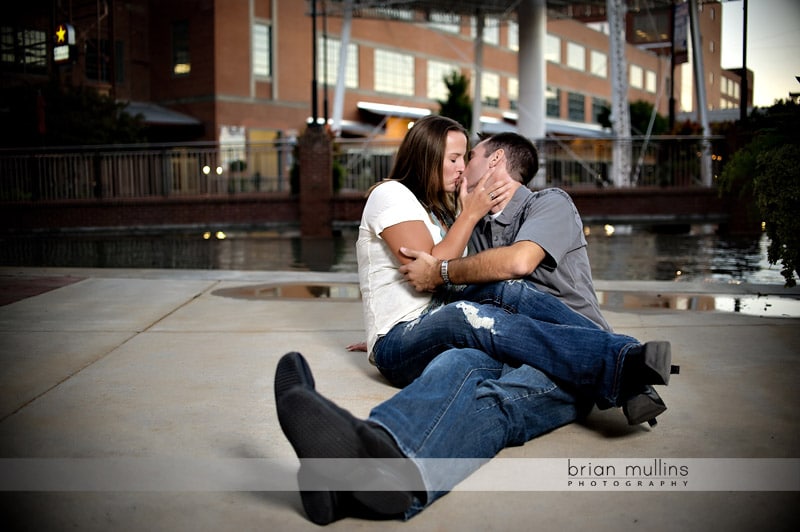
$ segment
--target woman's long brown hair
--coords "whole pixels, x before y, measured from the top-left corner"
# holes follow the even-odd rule
[[[456,196],[443,190],[443,169],[447,137],[449,131],[456,131],[463,134],[468,139],[468,134],[465,128],[454,120],[440,115],[429,115],[415,122],[404,138],[397,152],[393,166],[388,178],[399,181],[409,188],[418,200],[444,224],[451,225],[456,215]]]

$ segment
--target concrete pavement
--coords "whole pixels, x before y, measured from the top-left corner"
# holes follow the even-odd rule
[[[45,291],[29,291],[0,308],[0,477],[0,530],[309,530],[319,528],[306,520],[292,483],[297,462],[276,421],[272,385],[276,362],[286,351],[300,351],[308,358],[321,392],[360,417],[395,392],[367,362],[365,354],[345,351],[344,345],[364,338],[355,274],[331,273],[0,268],[0,276],[9,286],[40,277]],[[669,408],[655,428],[627,426],[621,411],[594,411],[585,423],[570,425],[505,452],[478,472],[475,487],[453,492],[407,523],[347,519],[328,526],[332,530],[595,530],[793,530],[800,498],[796,491],[702,490],[694,486],[674,490],[550,489],[503,491],[508,459],[655,459],[800,458],[800,387],[800,318],[750,316],[732,312],[625,307],[626,294],[692,294],[700,300],[722,292],[741,294],[785,291],[780,287],[724,286],[597,282],[608,305],[603,311],[616,331],[645,340],[668,339],[682,372],[660,391]],[[243,480],[200,477],[199,484],[185,476],[204,463],[224,467],[261,467],[275,477],[273,487],[249,489]],[[144,471],[143,478],[103,479],[104,468]],[[72,484],[66,480],[72,473],[91,475]],[[495,492],[480,488],[495,480],[502,486]],[[792,473],[797,461],[785,461]]]

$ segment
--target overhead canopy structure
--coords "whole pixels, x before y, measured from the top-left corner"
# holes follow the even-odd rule
[[[512,16],[523,0],[379,0],[352,0],[353,10],[358,13],[353,16],[363,16],[400,18],[389,13],[391,9],[419,11],[418,17],[427,12],[452,13],[463,15],[472,15],[479,11],[486,14]],[[546,0],[546,6],[552,15],[560,15],[583,20],[590,19],[603,20],[606,15],[606,0]],[[626,0],[630,11],[653,9],[672,5],[676,0]],[[347,0],[325,0],[328,15],[341,15]]]

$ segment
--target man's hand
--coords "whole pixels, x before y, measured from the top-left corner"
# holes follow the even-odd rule
[[[439,260],[428,253],[407,248],[401,247],[399,252],[415,260],[407,264],[401,266],[399,270],[404,276],[405,280],[412,284],[417,291],[434,291],[442,281],[439,270]]]

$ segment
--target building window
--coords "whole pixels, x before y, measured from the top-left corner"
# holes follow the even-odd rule
[[[709,40],[709,49],[710,53],[714,53],[715,51],[715,43],[713,40]]]
[[[500,79],[498,74],[483,72],[481,80],[481,100],[482,104],[495,108],[499,107],[500,85]]]
[[[560,118],[560,103],[561,89],[550,87],[546,87],[546,115],[550,117]]]
[[[568,119],[575,121],[581,122],[585,121],[585,96],[582,94],[569,92],[567,96],[568,102]]]
[[[336,84],[338,73],[341,48],[341,42],[339,39],[318,37],[318,52],[317,56],[318,72],[317,70],[318,78],[323,84],[332,85]],[[358,49],[356,44],[352,43],[348,45],[345,75],[345,87],[350,88],[356,88],[358,85]]]
[[[85,71],[86,78],[90,80],[104,82],[110,82],[110,68],[111,52],[108,40],[87,39],[85,57],[86,62]]]
[[[191,64],[189,42],[189,23],[186,19],[172,22],[172,64],[173,74],[177,76],[184,76],[190,74],[191,70]]]
[[[509,102],[509,110],[518,110],[519,88],[518,78],[508,78],[507,83],[507,90]]]
[[[363,8],[362,13],[367,19],[371,16],[376,18],[395,19],[408,21],[410,22],[414,20],[415,14],[413,10],[409,9],[382,7],[375,8]]]
[[[547,33],[545,41],[545,60],[558,64],[561,64],[561,41],[559,37]]]
[[[715,79],[714,74],[713,72],[709,72],[708,76],[709,84],[713,86],[714,84]]]
[[[507,27],[508,41],[508,48],[513,51],[519,51],[519,27],[517,21],[508,21]]]
[[[592,117],[593,123],[598,124],[600,123],[599,120],[600,115],[604,109],[611,107],[608,101],[604,99],[596,97],[592,97]]]
[[[377,91],[411,96],[414,95],[414,59],[412,55],[376,49],[374,53],[374,89]]]
[[[610,35],[610,28],[608,22],[589,22],[585,24],[589,28],[606,35]]]
[[[655,72],[651,70],[645,70],[645,89],[647,92],[654,93],[657,91],[657,77]]]
[[[635,65],[631,65],[629,72],[629,83],[632,88],[641,89],[643,88],[643,70],[641,66]]]
[[[460,16],[454,13],[434,12],[429,13],[429,27],[442,31],[456,34],[460,32]]]
[[[499,45],[499,20],[495,17],[490,17],[486,16],[484,20],[483,37],[483,41],[488,44],[495,45]],[[474,39],[477,35],[477,21],[476,17],[471,17],[471,35]]]
[[[252,41],[252,66],[254,75],[260,77],[270,77],[272,74],[271,45],[271,26],[263,23],[255,23],[253,26]]]
[[[590,51],[590,73],[603,78],[607,78],[607,58],[606,54],[595,50]]]
[[[0,61],[3,71],[46,74],[47,70],[47,36],[44,31],[16,28],[4,25],[0,30]]]
[[[455,65],[442,62],[429,60],[427,63],[427,97],[434,100],[439,100],[443,101],[447,99],[449,92],[444,80],[451,75],[454,71],[459,72],[459,70]]]
[[[586,66],[585,57],[585,48],[581,45],[571,42],[567,42],[567,66],[574,69],[584,71]]]

